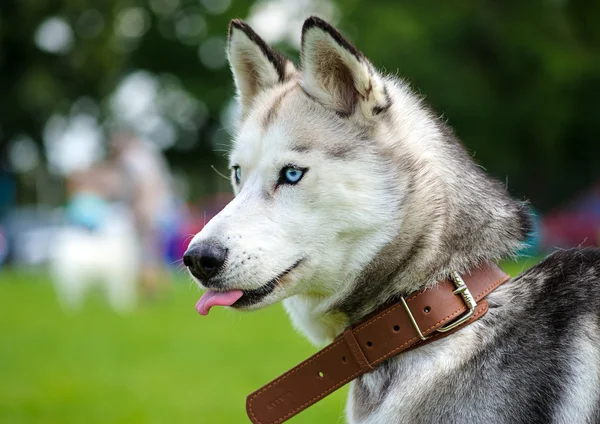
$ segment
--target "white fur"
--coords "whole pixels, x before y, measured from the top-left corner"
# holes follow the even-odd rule
[[[595,403],[600,397],[600,358],[598,354],[598,347],[600,343],[600,337],[597,332],[597,317],[590,316],[578,329],[578,336],[570,353],[574,354],[569,359],[571,369],[569,375],[569,381],[565,381],[565,387],[570,387],[562,403],[559,407],[556,422],[560,424],[583,423],[591,422],[593,416]]]
[[[242,167],[242,185],[235,187],[236,197],[225,209],[210,221],[202,231],[191,240],[190,245],[212,237],[217,237],[228,245],[229,253],[225,278],[234,288],[253,289],[260,287],[301,258],[307,258],[275,291],[256,307],[262,307],[288,297],[285,304],[296,326],[316,343],[323,343],[333,338],[343,322],[338,322],[332,328],[330,318],[323,326],[318,317],[341,296],[347,285],[372,257],[393,236],[387,224],[396,218],[388,210],[399,201],[382,192],[380,180],[387,177],[386,167],[364,157],[352,162],[333,162],[318,150],[300,153],[291,150],[302,128],[293,128],[290,122],[275,122],[263,135],[260,121],[261,107],[268,104],[287,87],[281,87],[259,98],[250,116],[239,129],[230,163]],[[302,104],[306,109],[304,125],[341,142],[344,136],[329,128],[327,121],[310,109],[310,103],[301,97],[290,108],[297,110]],[[310,168],[297,186],[284,186],[274,189],[281,168],[290,163]],[[329,192],[328,187],[332,184],[337,187],[337,193]]]
[[[455,176],[445,176],[445,158],[435,147],[443,137],[428,113],[407,87],[394,79],[381,77],[365,63],[339,49],[329,35],[318,28],[307,31],[303,61],[302,85],[311,95],[326,100],[336,88],[319,84],[312,70],[318,68],[315,49],[333,50],[356,73],[359,86],[364,87],[368,79],[373,84],[372,97],[379,102],[379,85],[385,83],[392,102],[387,125],[350,117],[347,127],[335,126],[330,116],[323,115],[323,108],[294,88],[298,81],[292,80],[261,91],[252,101],[252,107],[236,131],[230,164],[242,168],[242,180],[239,187],[234,184],[236,198],[191,240],[190,246],[215,236],[228,248],[229,254],[223,278],[226,287],[238,289],[257,289],[301,258],[306,258],[275,291],[250,309],[260,308],[282,300],[295,326],[317,345],[329,342],[348,324],[343,318],[323,315],[335,304],[346,296],[357,276],[379,251],[395,237],[404,220],[403,210],[399,206],[407,183],[394,162],[398,159],[392,155],[386,164],[365,150],[359,157],[336,161],[328,157],[319,146],[325,139],[330,145],[356,142],[356,128],[363,128],[393,155],[410,155],[423,164],[423,168],[439,173],[418,179],[428,196],[415,199],[407,212],[411,222],[426,222],[437,195],[444,194],[444,187],[432,185],[431,179],[441,181]],[[242,32],[235,30],[229,52],[233,73],[244,104],[243,89],[248,83],[247,77],[273,81],[272,68],[259,49]],[[274,188],[281,168],[289,163],[310,168],[299,185]],[[265,130],[261,122],[277,98],[290,89],[296,91],[284,99],[277,119]],[[238,57],[241,53],[259,56],[252,60],[256,65],[251,74],[245,73],[246,63],[239,68]],[[303,140],[316,147],[302,153],[293,151],[294,146]],[[385,191],[380,183],[394,177],[395,192]],[[438,238],[442,228],[430,227],[430,238]]]

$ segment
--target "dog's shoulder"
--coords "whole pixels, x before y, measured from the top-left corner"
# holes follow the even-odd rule
[[[577,315],[582,312],[600,312],[600,248],[585,247],[558,251],[550,255],[532,268],[515,278],[515,282],[520,281],[520,286],[525,290],[530,291],[531,298],[539,308],[547,310],[559,310],[569,314]]]
[[[569,274],[580,272],[582,266],[596,268],[600,268],[600,248],[592,247],[580,247],[564,250],[559,250],[550,255],[533,268],[541,267],[548,269],[558,269]]]
[[[550,282],[556,282],[561,281],[565,282],[574,280],[579,281],[583,284],[600,278],[600,248],[590,247],[583,247],[557,251],[550,255],[526,272],[519,276],[521,278],[541,278]]]

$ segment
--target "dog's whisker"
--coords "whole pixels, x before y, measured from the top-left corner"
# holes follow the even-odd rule
[[[229,181],[230,178],[222,173],[218,171],[214,165],[210,165],[213,170],[220,176],[225,179]]]

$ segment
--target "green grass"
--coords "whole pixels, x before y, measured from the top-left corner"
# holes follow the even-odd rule
[[[45,274],[0,271],[0,423],[246,423],[245,396],[314,353],[315,349],[293,330],[281,306],[276,306],[254,313],[237,313],[220,308],[213,309],[208,317],[200,317],[193,308],[200,293],[186,282],[179,283],[168,297],[150,304],[143,304],[129,316],[117,316],[104,303],[101,296],[91,296],[81,313],[66,315],[58,306],[51,286]],[[290,421],[294,423],[343,423],[346,387],[320,402]],[[513,275],[534,262],[512,263],[505,268]]]
[[[130,316],[117,316],[105,305],[101,296],[92,296],[80,313],[68,316],[60,309],[48,280],[43,274],[24,274],[2,271],[0,275],[0,423],[245,423],[245,396],[314,353],[315,349],[293,330],[280,305],[247,315],[215,307],[207,318],[199,316],[194,307],[200,293],[187,282],[179,283],[167,298],[150,304],[143,304]],[[338,422],[343,415],[345,392],[339,391],[292,421],[298,423]]]

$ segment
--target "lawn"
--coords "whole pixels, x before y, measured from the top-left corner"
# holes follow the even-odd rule
[[[218,308],[213,309],[208,317],[200,317],[193,308],[200,292],[181,277],[168,297],[152,303],[144,303],[129,316],[118,316],[105,306],[100,295],[92,296],[79,314],[67,315],[59,308],[47,277],[43,273],[6,271],[0,273],[0,423],[246,423],[245,396],[312,354],[316,350],[300,335],[294,332],[281,306],[274,306],[262,311],[244,314]],[[290,421],[294,423],[343,423],[346,387],[320,402]],[[505,268],[514,275],[527,265],[513,263]]]

